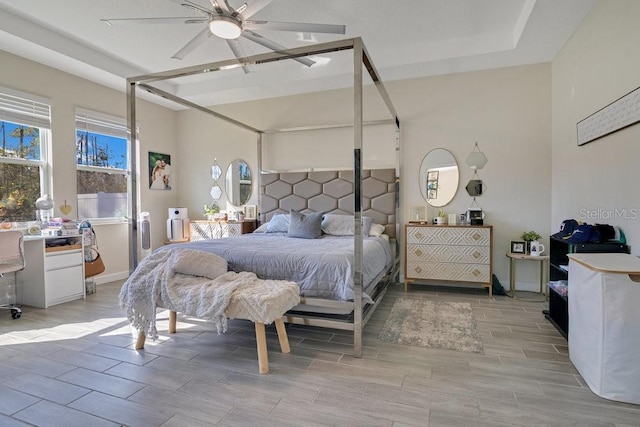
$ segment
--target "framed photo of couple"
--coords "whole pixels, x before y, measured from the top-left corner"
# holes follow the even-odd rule
[[[171,159],[170,155],[153,152],[149,151],[148,155],[149,165],[149,188],[156,190],[171,190],[171,182],[170,178],[171,174]]]

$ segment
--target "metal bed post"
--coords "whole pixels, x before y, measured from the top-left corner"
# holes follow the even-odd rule
[[[127,120],[129,143],[129,147],[130,175],[128,179],[131,191],[131,199],[128,207],[129,223],[128,225],[130,238],[129,241],[129,269],[130,275],[134,271],[138,263],[138,241],[137,218],[137,203],[138,199],[137,180],[137,139],[136,112],[136,83],[127,79]]]
[[[258,193],[256,219],[256,227],[261,225],[261,208],[260,203],[262,187],[262,155],[264,132],[259,132],[257,139],[257,154],[258,174],[257,172]]]
[[[362,170],[363,112],[362,103],[363,59],[362,42],[358,38],[354,43],[353,54],[354,76],[354,149],[353,177],[354,185],[354,256],[355,266],[353,274],[354,292],[354,357],[362,357],[363,307],[362,296],[363,276],[362,272],[363,264],[363,242],[361,218],[362,208],[361,178]]]

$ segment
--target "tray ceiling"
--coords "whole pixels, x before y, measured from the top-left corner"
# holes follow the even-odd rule
[[[346,35],[264,31],[262,35],[288,48],[345,38],[361,37],[384,82],[402,79],[551,61],[594,5],[596,0],[405,0],[396,2],[377,0],[274,0],[251,18],[258,20],[336,24],[346,24]],[[202,29],[202,25],[180,23],[109,26],[99,20],[106,18],[193,16],[195,15],[171,0],[0,0],[0,49],[123,91],[128,77],[230,59],[234,57],[225,40],[212,36],[181,61],[170,57]],[[344,87],[352,85],[352,59],[346,52],[319,57],[311,68],[290,60],[256,68],[247,75],[239,68],[200,77],[163,82],[162,89],[203,105],[212,105]],[[243,39],[245,55],[259,54],[269,50]],[[209,9],[208,0],[190,0]],[[240,7],[242,1],[228,0],[233,7]]]

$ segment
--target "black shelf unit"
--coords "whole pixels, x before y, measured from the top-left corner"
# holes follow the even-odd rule
[[[549,278],[551,281],[568,280],[568,272],[560,266],[567,266],[569,261],[568,254],[573,253],[629,253],[629,248],[626,244],[612,241],[601,243],[569,243],[565,240],[552,237],[550,239],[550,265]],[[545,316],[566,339],[568,336],[569,326],[568,299],[569,295],[565,296],[560,295],[550,288],[549,291],[549,310],[544,312]]]

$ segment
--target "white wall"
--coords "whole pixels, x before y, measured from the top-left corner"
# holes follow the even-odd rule
[[[418,181],[418,169],[425,155],[434,148],[445,148],[452,152],[460,168],[460,181],[457,194],[451,203],[443,208],[447,214],[465,212],[472,202],[465,189],[473,174],[464,162],[477,142],[489,161],[479,173],[487,192],[476,200],[486,213],[485,224],[493,225],[494,246],[493,250],[494,271],[504,286],[508,286],[508,262],[505,256],[511,240],[517,240],[524,230],[537,230],[548,242],[550,210],[550,95],[550,64],[534,65],[466,73],[389,83],[390,95],[398,110],[403,125],[402,173],[401,197],[404,221],[408,220],[410,206],[424,205]],[[518,289],[537,289],[537,272],[535,264],[523,263],[518,268]],[[438,209],[429,207],[428,218],[434,218]]]
[[[53,176],[53,197],[56,205],[54,215],[60,215],[58,208],[65,201],[74,208],[70,217],[74,218],[77,211],[75,148],[75,106],[126,118],[126,98],[123,85],[122,93],[0,50],[0,85],[49,98],[52,102]],[[148,189],[147,154],[149,150],[172,154],[172,161],[180,161],[180,155],[174,150],[175,132],[175,112],[145,101],[138,101],[137,116],[140,127],[140,154],[138,170],[143,174],[138,179],[142,209],[150,211],[154,222],[153,239],[155,247],[161,245],[166,236],[165,225],[168,207],[175,204],[180,183],[179,178],[173,182],[174,191],[154,191]],[[101,281],[127,276],[129,268],[128,234],[126,224],[113,225],[100,225],[95,227],[101,254],[108,270],[96,279]]]
[[[557,230],[562,220],[572,218],[592,223],[606,223],[620,226],[626,234],[632,253],[640,254],[640,202],[638,194],[640,147],[640,123],[582,146],[577,146],[576,123],[624,95],[640,86],[640,51],[637,44],[640,39],[640,3],[636,0],[617,0],[599,2],[552,63],[553,118],[552,145],[552,228]]]
[[[486,223],[494,226],[494,254],[495,272],[503,284],[508,284],[508,262],[505,256],[511,240],[517,240],[523,231],[536,230],[545,236],[543,242],[548,242],[550,218],[550,195],[551,85],[550,64],[535,65],[393,82],[385,84],[401,119],[401,222],[408,220],[409,206],[426,205],[419,188],[419,167],[424,156],[433,148],[442,147],[451,151],[460,166],[460,181],[457,194],[452,203],[443,209],[448,213],[464,213],[472,201],[464,188],[473,175],[464,161],[477,142],[490,161],[480,173],[488,191],[477,202],[487,213]],[[178,136],[193,149],[180,151],[185,163],[180,168],[180,180],[190,184],[182,187],[179,201],[189,206],[191,218],[202,218],[201,206],[210,201],[208,194],[212,184],[209,169],[215,157],[224,170],[233,159],[242,158],[257,172],[256,135],[197,111],[178,112]],[[353,101],[349,90],[343,90],[249,102],[215,107],[217,111],[259,128],[271,129],[350,122],[352,118]],[[318,167],[337,166],[342,162],[330,156],[345,158],[345,166],[351,167],[352,139],[345,138],[346,149],[338,156],[317,136],[324,133],[334,135],[335,131],[296,135],[302,141],[310,142],[316,151],[284,148],[291,138],[285,135],[267,161],[281,169],[298,169],[311,160]],[[371,156],[371,147],[382,148],[383,157],[370,160],[393,167],[395,162],[393,132],[372,132],[375,143],[365,144],[364,157]],[[519,288],[535,290],[538,282],[536,265],[525,265],[518,268]],[[384,107],[375,102],[368,87],[365,92],[365,120],[388,119]],[[250,204],[257,204],[257,189],[254,194]],[[437,210],[430,207],[429,217],[433,217]]]
[[[246,161],[255,175],[258,170],[257,134],[198,111],[183,111],[178,113],[178,149],[184,161],[179,171],[179,178],[190,185],[182,187],[179,201],[188,207],[190,219],[203,219],[202,205],[213,201],[209,195],[213,182],[210,176],[210,168],[215,158],[225,174],[230,163],[237,158]],[[218,112],[259,129],[270,130],[312,125],[331,125],[348,123],[353,117],[353,100],[350,91],[328,91],[322,93],[284,97],[213,107]],[[266,135],[264,139],[265,151],[263,169],[300,169],[313,165],[320,167],[351,168],[353,163],[353,134],[351,129],[332,129],[305,133],[296,132],[276,135]],[[395,167],[395,132],[390,125],[372,126],[364,132],[365,147],[364,166]],[[373,100],[365,109],[365,120],[392,119],[380,112],[381,105]],[[233,209],[227,202],[225,192],[218,203],[222,209]],[[248,204],[258,205],[258,188],[254,186],[253,195]],[[224,176],[218,182],[224,192]],[[366,91],[365,99],[372,98],[371,91]],[[293,139],[299,143],[295,148],[290,145]],[[190,149],[179,149],[183,143]]]

